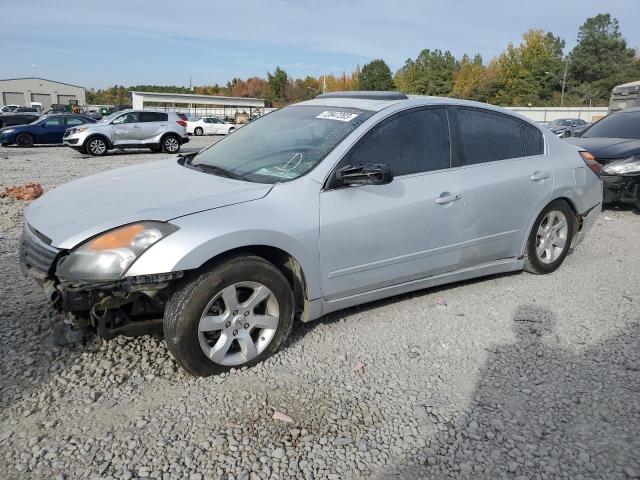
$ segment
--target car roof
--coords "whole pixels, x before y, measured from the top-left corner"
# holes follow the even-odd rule
[[[447,97],[416,95],[407,95],[401,94],[394,97],[375,97],[371,96],[372,92],[352,91],[354,92],[333,92],[333,95],[320,95],[311,100],[301,102],[290,106],[304,105],[346,108],[351,108],[374,111],[380,111],[392,105],[402,103],[406,103],[408,107],[412,106],[433,105],[447,105],[473,107],[493,111],[511,116],[516,117],[525,122],[537,127],[534,121],[514,111],[505,109],[501,107],[479,102]]]

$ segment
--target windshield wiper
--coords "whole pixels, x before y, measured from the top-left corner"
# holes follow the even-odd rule
[[[224,168],[213,165],[207,164],[195,164],[189,163],[189,167],[205,172],[220,176],[238,180],[245,180],[244,177]]]

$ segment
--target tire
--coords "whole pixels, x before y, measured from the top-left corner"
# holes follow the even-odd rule
[[[207,376],[228,371],[232,368],[250,367],[264,360],[279,350],[290,333],[293,324],[294,298],[290,284],[281,272],[272,264],[263,258],[255,256],[238,256],[217,263],[180,287],[172,296],[166,306],[164,321],[164,335],[168,348],[180,365],[192,375]],[[268,294],[264,299],[260,296],[254,306],[246,306],[254,294],[266,292],[262,287],[266,287]],[[213,330],[200,332],[201,320],[206,313],[213,322],[210,327],[203,323],[201,327]],[[258,327],[259,322],[264,322],[269,328]],[[256,350],[247,348],[250,341]],[[227,298],[232,299],[227,306]]]
[[[231,127],[231,129],[230,127],[227,133],[227,135],[233,133],[235,131],[235,127]]]
[[[16,145],[20,147],[25,148],[33,147],[34,143],[34,137],[31,135],[27,133],[20,133],[16,138]]]
[[[197,136],[201,136],[205,133],[204,132],[203,128],[200,127],[196,127],[194,130],[194,134]]]
[[[90,137],[85,143],[84,148],[87,153],[93,156],[100,156],[105,155],[109,148],[107,141],[103,138],[98,136]]]
[[[557,200],[552,202],[544,208],[534,223],[528,239],[524,257],[524,270],[536,274],[546,274],[555,271],[563,262],[568,253],[573,239],[576,223],[575,214],[565,201]]]
[[[167,135],[162,139],[161,146],[162,150],[166,153],[173,154],[179,153],[181,144],[180,139],[175,135]]]

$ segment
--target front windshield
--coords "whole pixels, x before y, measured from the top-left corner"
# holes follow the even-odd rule
[[[301,105],[287,107],[264,116],[252,122],[195,156],[189,165],[226,173],[235,178],[260,183],[276,183],[289,181],[304,175],[316,166],[349,134],[375,112],[349,108]]]
[[[583,138],[617,138],[640,139],[640,111],[635,112],[615,113],[608,115],[587,129],[582,135]]]
[[[571,126],[573,120],[569,119],[558,119],[549,123],[549,126],[555,127],[560,126]]]

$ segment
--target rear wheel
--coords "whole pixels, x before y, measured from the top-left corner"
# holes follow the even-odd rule
[[[172,154],[177,153],[180,149],[180,141],[177,136],[171,135],[167,135],[162,141],[162,150],[167,153]]]
[[[20,133],[16,138],[16,144],[20,147],[32,147],[34,144],[34,140],[33,136],[27,133]]]
[[[107,152],[108,148],[107,142],[103,138],[99,137],[90,137],[86,142],[84,147],[87,153],[94,156],[102,156]]]
[[[575,215],[565,201],[558,200],[551,203],[540,213],[533,226],[527,244],[524,259],[526,271],[537,274],[544,274],[553,272],[562,264],[569,250],[573,238],[575,225]]]
[[[197,136],[202,136],[204,132],[203,128],[199,127],[196,127],[194,130],[194,134]]]
[[[276,352],[290,333],[293,322],[293,295],[289,282],[274,265],[262,258],[254,256],[244,256],[232,258],[214,266],[177,290],[170,299],[165,310],[164,329],[165,340],[170,350],[180,365],[194,375],[205,376],[247,366],[253,366]]]

